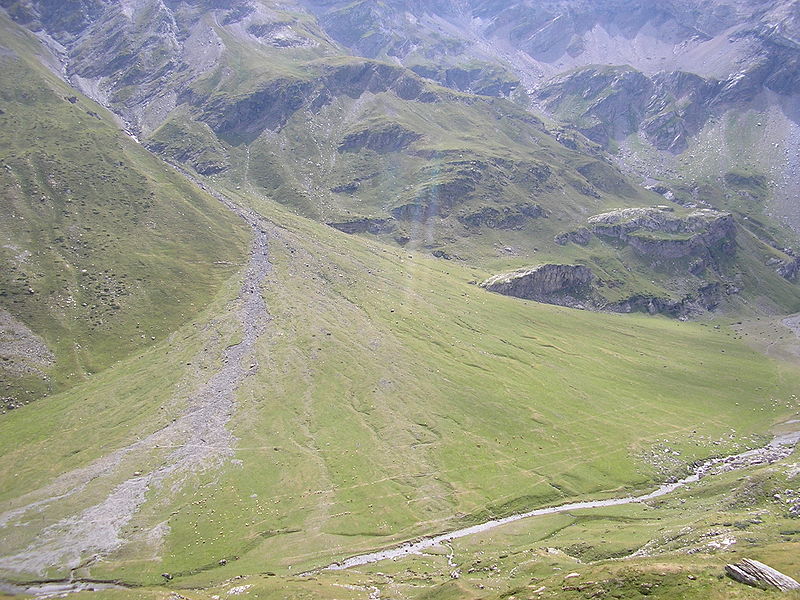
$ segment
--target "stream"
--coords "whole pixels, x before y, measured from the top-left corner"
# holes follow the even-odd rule
[[[583,501],[536,509],[483,523],[387,549],[351,557],[299,575],[304,578],[326,570],[342,570],[422,553],[424,550],[440,545],[446,545],[453,540],[480,533],[514,522],[534,517],[576,510],[610,507],[648,501],[668,494],[689,484],[697,482],[703,477],[737,470],[752,466],[771,463],[789,456],[800,441],[800,431],[778,435],[765,446],[733,455],[708,460],[694,467],[691,474],[682,479],[662,485],[652,492],[637,496],[627,496],[602,500]],[[0,584],[0,592],[15,594],[31,594],[40,598],[57,597],[76,592],[93,590],[126,589],[122,584],[85,580],[62,580],[16,585]]]
[[[575,502],[533,510],[486,522],[432,537],[428,537],[414,542],[408,542],[396,547],[351,557],[303,574],[309,576],[324,570],[341,570],[421,553],[425,550],[457,539],[487,531],[514,522],[534,517],[576,510],[600,508],[644,502],[666,495],[689,484],[697,482],[705,476],[727,472],[761,464],[774,462],[790,455],[800,440],[800,431],[778,435],[766,446],[726,457],[710,459],[696,466],[690,475],[677,481],[663,484],[655,490],[644,495]]]

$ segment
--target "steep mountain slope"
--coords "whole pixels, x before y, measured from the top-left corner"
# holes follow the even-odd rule
[[[787,235],[763,213],[768,196],[745,206],[722,202],[712,205],[732,212],[739,225],[728,229],[727,242],[696,245],[674,263],[675,232],[654,228],[636,234],[650,239],[648,244],[630,244],[630,237],[586,236],[587,219],[614,209],[654,207],[665,202],[664,196],[643,190],[624,177],[600,149],[575,133],[547,124],[514,102],[481,94],[507,95],[524,104],[508,85],[489,81],[509,65],[494,55],[494,67],[485,62],[468,67],[478,79],[448,69],[449,57],[463,67],[482,46],[475,40],[447,50],[437,46],[447,22],[466,35],[464,9],[447,3],[403,6],[371,3],[307,5],[318,17],[299,4],[248,1],[225,5],[142,0],[125,4],[97,3],[73,19],[48,2],[14,2],[9,11],[59,49],[68,80],[121,115],[149,148],[202,174],[265,194],[301,213],[347,232],[373,235],[408,248],[424,248],[439,257],[464,260],[502,272],[543,262],[580,264],[592,269],[597,282],[591,291],[592,301],[557,299],[558,303],[609,310],[644,310],[686,317],[718,308],[788,312],[800,308],[795,261]],[[361,48],[375,30],[384,44],[412,30],[431,33],[400,52]],[[490,6],[474,6],[484,20],[481,36],[499,36],[506,13]],[[674,207],[677,220],[688,218],[692,208],[712,206],[705,194],[688,201],[675,184],[669,192],[691,210]],[[396,64],[348,56],[329,35],[354,49]],[[432,82],[431,64],[445,70],[439,82],[471,93],[450,90]],[[615,120],[602,113],[603,127],[614,127]],[[611,85],[605,80],[596,86],[600,94]],[[632,111],[631,98],[616,98]],[[419,53],[429,55],[429,63],[416,61]]]
[[[792,231],[791,244],[796,245],[800,224],[800,210],[796,191],[800,185],[795,160],[798,131],[798,85],[800,5],[793,0],[750,2],[723,0],[702,4],[689,0],[658,4],[636,0],[517,2],[486,2],[390,3],[307,0],[306,5],[320,16],[320,22],[335,39],[360,54],[398,61],[448,86],[513,97],[526,104],[525,95],[618,154],[620,164],[638,177],[676,183],[675,173],[700,185],[723,182],[727,172],[740,171],[766,177],[771,191],[765,202],[769,216]],[[489,74],[504,85],[486,86],[481,79]],[[684,153],[688,161],[675,160],[675,155]],[[765,151],[773,160],[764,162]]]
[[[242,259],[247,234],[240,222],[211,198],[191,187],[179,176],[121,133],[108,113],[58,80],[40,60],[48,61],[35,42],[0,16],[3,49],[0,53],[0,124],[2,128],[0,182],[2,197],[0,227],[2,270],[0,274],[0,377],[0,391],[5,409],[75,384],[115,362],[165,337],[207,303],[221,282],[230,277]]]

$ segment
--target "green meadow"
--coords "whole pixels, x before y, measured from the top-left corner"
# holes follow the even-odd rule
[[[690,462],[763,444],[772,425],[795,413],[798,376],[791,366],[756,353],[734,330],[640,315],[603,315],[488,294],[473,284],[484,272],[350,236],[283,211],[278,205],[250,199],[268,219],[272,267],[263,289],[272,320],[257,346],[258,372],[244,380],[229,427],[236,437],[235,458],[220,471],[197,472],[181,490],[153,489],[129,531],[143,530],[163,521],[169,529],[160,546],[136,538],[91,568],[91,577],[152,586],[170,572],[176,585],[202,587],[237,576],[271,572],[285,577],[360,552],[518,512],[580,498],[601,498],[650,489],[670,475],[682,474]],[[224,309],[239,283],[235,277],[208,315],[137,358],[122,362],[82,386],[19,409],[1,421],[5,480],[19,483],[4,490],[4,507],[15,506],[14,498],[59,474],[132,442],[169,421],[197,384],[198,364],[212,369],[225,346],[236,342],[238,325]],[[162,455],[155,448],[135,468],[154,468]],[[659,460],[652,448],[668,448],[670,461]],[[62,435],[53,440],[51,422],[64,423]],[[92,502],[91,489],[80,501]]]
[[[269,5],[298,32],[320,43],[283,50],[247,42],[216,25],[227,50],[216,66],[190,84],[196,103],[178,108],[139,145],[107,110],[74,91],[51,70],[39,41],[0,15],[0,84],[0,308],[30,328],[54,354],[53,363],[21,378],[2,372],[0,428],[0,512],[14,525],[0,528],[4,557],[20,555],[133,480],[166,470],[193,437],[185,431],[159,444],[146,442],[197,408],[197,392],[214,379],[248,331],[242,321],[251,230],[237,215],[154,153],[195,170],[202,185],[263,216],[271,266],[260,287],[270,319],[241,368],[230,414],[216,415],[234,441],[215,449],[223,459],[153,480],[106,552],[85,544],[75,565],[23,572],[0,565],[0,578],[18,582],[68,578],[118,583],[123,588],[75,595],[78,600],[269,598],[525,599],[547,597],[760,598],[770,596],[720,578],[725,561],[755,557],[797,576],[798,525],[788,514],[785,491],[797,482],[797,452],[779,462],[713,477],[650,503],[558,514],[521,521],[402,560],[300,577],[333,561],[541,507],[641,493],[687,474],[693,463],[762,446],[800,413],[799,341],[775,315],[800,310],[796,285],[776,273],[783,233],[766,214],[770,192],[758,174],[739,169],[716,183],[700,170],[704,194],[739,223],[728,254],[709,252],[701,276],[689,270],[694,257],[669,262],[595,236],[585,244],[558,244],[553,236],[583,226],[591,215],[621,207],[656,206],[664,198],[635,184],[575,131],[566,145],[557,130],[510,101],[461,93],[403,73],[418,95],[410,100],[393,87],[401,67],[341,54],[312,19]],[[639,295],[677,300],[710,282],[727,285],[723,317],[684,321],[658,316],[581,311],[489,293],[477,284],[496,273],[545,262],[591,266],[609,303]],[[350,236],[324,223],[388,217],[399,209],[429,202],[445,209],[427,219],[394,218],[392,231]],[[526,217],[507,229],[479,221],[494,211]],[[274,109],[275,131],[247,117],[248,106]],[[292,104],[298,93],[330,93],[316,109]],[[409,143],[386,150],[387,131]],[[117,89],[119,103],[136,94]],[[647,234],[668,240],[689,234]]]

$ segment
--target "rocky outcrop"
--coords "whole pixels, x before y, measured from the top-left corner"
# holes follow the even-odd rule
[[[356,152],[366,148],[382,154],[392,152],[400,151],[422,137],[419,133],[413,131],[397,123],[387,123],[379,126],[347,134],[338,148],[338,152]]]
[[[518,229],[522,227],[531,219],[544,217],[545,213],[541,206],[534,203],[520,203],[510,206],[483,206],[476,210],[466,211],[458,215],[458,220],[467,227],[487,227],[493,229]]]
[[[618,242],[632,247],[639,253],[650,258],[667,260],[694,256],[700,261],[693,264],[693,272],[702,270],[716,253],[731,254],[735,247],[736,225],[731,214],[708,209],[697,209],[687,214],[675,212],[671,206],[619,209],[588,218],[588,226],[555,235],[554,242],[560,245],[571,243],[587,245],[593,235],[604,241]],[[791,272],[791,267],[786,266],[787,273]]]
[[[191,166],[197,173],[207,176],[217,174],[225,171],[230,168],[228,157],[224,154],[202,147],[193,150],[186,148],[174,148],[159,142],[149,142],[144,145],[151,151],[183,164]]]
[[[735,580],[750,586],[765,589],[778,590],[784,592],[795,590],[800,590],[800,583],[788,576],[758,561],[749,559],[745,559],[738,563],[725,565],[725,570],[726,574]]]
[[[421,197],[409,202],[404,203],[390,210],[393,219],[408,221],[423,222],[437,216],[444,217],[449,214],[451,206],[449,203],[441,204],[436,194],[432,194],[426,197]]]
[[[482,288],[505,295],[546,303],[599,312],[614,312],[623,313],[642,312],[653,315],[660,314],[681,319],[686,319],[717,309],[726,295],[738,291],[717,282],[707,284],[690,293],[676,299],[648,294],[635,294],[621,301],[609,303],[597,290],[608,283],[596,279],[591,269],[581,265],[544,264],[539,266],[496,275],[481,283]]]
[[[578,265],[546,264],[493,276],[479,285],[489,291],[515,297],[553,304],[584,308],[582,301],[591,293],[591,285],[595,277],[590,268]]]
[[[660,259],[675,259],[689,256],[706,257],[715,252],[729,253],[733,251],[735,239],[735,223],[731,214],[708,209],[700,209],[683,216],[674,214],[671,207],[656,207],[652,208],[635,208],[616,210],[591,217],[588,221],[590,230],[598,237],[618,240],[629,245],[640,253],[649,257]]]
[[[558,182],[550,165],[533,160],[517,160],[477,155],[470,157],[461,151],[443,151],[422,148],[412,150],[416,157],[424,158],[426,162],[410,179],[418,182],[399,198],[390,210],[391,215],[397,220],[424,221],[434,217],[451,218],[467,228],[517,229],[523,227],[529,220],[548,216],[538,203],[529,200],[514,200],[514,198],[537,198],[541,193],[556,189]]]
[[[423,77],[433,80],[445,86],[465,92],[497,97],[509,97],[520,85],[520,81],[508,72],[495,65],[487,63],[481,63],[473,66],[465,67],[456,66],[446,67],[430,65],[415,65],[410,67],[412,71]]]
[[[168,122],[160,128],[149,138],[143,141],[144,145],[151,151],[166,157],[172,161],[190,166],[198,173],[204,175],[212,175],[225,171],[230,168],[230,157],[224,146],[212,134],[203,135],[191,130],[180,123]]]
[[[265,130],[280,130],[293,114],[303,106],[316,86],[313,81],[291,78],[280,78],[263,83],[253,92],[243,97],[234,98],[222,95],[212,99],[202,96],[187,97],[186,100],[193,104],[203,107],[202,120],[218,135],[235,143],[242,139],[251,141]]]
[[[315,111],[330,103],[337,96],[343,95],[352,98],[359,98],[366,93],[392,92],[402,99],[430,103],[437,102],[440,98],[423,79],[403,68],[373,61],[354,60],[337,66],[320,66],[318,72],[302,76],[279,77],[260,83],[254,90],[242,95],[229,95],[225,93],[209,95],[188,91],[178,99],[203,109],[200,119],[207,124],[221,137],[232,137],[236,141],[251,141],[265,130],[280,131],[294,114],[304,108]],[[399,149],[417,139],[419,135],[397,124],[385,124],[385,132],[380,128],[355,132],[342,142],[341,151],[346,151],[350,145],[356,150],[360,145],[373,144],[378,148]],[[397,145],[398,133],[401,145]]]
[[[329,226],[348,234],[370,233],[376,235],[386,233],[390,233],[395,230],[396,225],[393,219],[371,218],[364,218],[341,222],[335,222],[327,223]]]
[[[455,207],[464,203],[469,200],[483,178],[486,171],[484,164],[454,163],[442,167],[436,166],[419,174],[430,178],[419,186],[411,199],[400,203],[390,211],[394,219],[410,221],[425,221],[434,217],[448,217]]]
[[[791,259],[780,263],[777,269],[778,274],[784,278],[792,282],[797,281],[800,274],[800,256],[791,258]]]
[[[425,80],[413,73],[401,67],[380,62],[361,60],[354,60],[347,63],[325,68],[322,72],[320,82],[326,91],[335,95],[346,95],[352,98],[358,98],[367,92],[375,94],[390,91],[403,100],[414,100],[426,103],[433,103],[439,101],[440,97]],[[451,92],[443,91],[446,95],[451,96]]]
[[[721,303],[725,290],[720,283],[712,283],[701,287],[694,293],[685,296],[677,300],[668,298],[644,294],[637,294],[622,301],[604,306],[605,310],[624,313],[643,312],[650,314],[661,314],[678,318],[685,318],[698,315],[716,309]]]
[[[568,243],[573,243],[585,246],[591,241],[592,233],[587,227],[581,227],[572,231],[557,234],[554,238],[554,242],[559,245],[565,245]]]

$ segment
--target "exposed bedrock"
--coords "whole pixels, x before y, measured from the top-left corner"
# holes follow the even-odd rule
[[[576,243],[582,245],[588,244],[593,235],[606,242],[616,242],[628,245],[644,256],[657,259],[677,259],[685,257],[707,258],[716,253],[731,254],[735,248],[736,226],[731,214],[708,209],[700,209],[684,215],[674,213],[672,207],[648,207],[615,210],[590,217],[586,227],[559,234],[554,238],[557,244]]]
[[[479,285],[490,291],[510,296],[563,305],[567,295],[573,298],[587,295],[591,290],[591,284],[594,279],[594,275],[589,267],[578,265],[545,264],[493,276]]]

